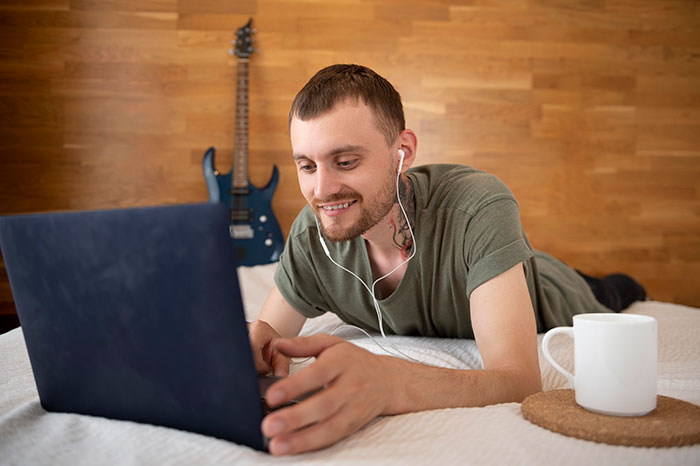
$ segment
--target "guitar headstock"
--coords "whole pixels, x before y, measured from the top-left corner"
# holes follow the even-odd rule
[[[251,36],[257,31],[251,28],[252,22],[252,16],[245,25],[237,29],[235,36],[235,40],[232,40],[233,48],[229,49],[229,55],[235,55],[239,58],[249,58],[254,51],[252,43],[253,41]]]

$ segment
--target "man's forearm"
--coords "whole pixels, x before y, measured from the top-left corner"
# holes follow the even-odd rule
[[[298,335],[306,320],[306,318],[293,308],[284,298],[276,286],[274,286],[269,295],[257,319],[265,321],[277,332],[284,337],[293,337]]]
[[[527,395],[541,391],[540,374],[529,374],[517,368],[505,368],[478,370],[462,370],[431,367],[391,357],[385,356],[391,378],[396,384],[395,397],[389,405],[387,414],[395,414],[445,408],[483,406],[507,402],[521,402]]]

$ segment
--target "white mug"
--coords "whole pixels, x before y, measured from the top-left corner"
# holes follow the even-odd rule
[[[573,327],[559,327],[549,330],[545,335],[542,342],[543,355],[553,367],[565,376],[575,391],[576,402],[581,406],[591,411],[603,414],[619,416],[641,416],[656,409],[657,393],[657,322],[653,317],[631,314],[602,313],[577,314],[573,318]],[[575,376],[563,368],[551,358],[548,346],[550,338],[559,333],[566,333],[574,339],[574,354]]]

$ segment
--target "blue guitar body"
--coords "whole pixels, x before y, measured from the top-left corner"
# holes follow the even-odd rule
[[[215,147],[210,147],[203,157],[203,171],[209,194],[209,203],[222,202],[229,208],[230,216],[229,232],[234,243],[237,265],[250,266],[264,264],[278,261],[284,246],[284,240],[281,229],[272,211],[272,199],[279,180],[279,172],[277,166],[273,166],[273,172],[270,180],[265,187],[259,189],[249,182],[247,187],[242,189],[232,187],[232,180],[233,169],[226,174],[219,174],[215,167]]]

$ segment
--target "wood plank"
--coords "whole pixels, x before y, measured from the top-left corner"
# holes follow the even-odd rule
[[[202,155],[209,146],[217,146],[217,168],[229,170],[233,154],[236,60],[227,54],[235,30],[253,16],[257,51],[250,60],[250,173],[253,183],[265,184],[275,163],[282,177],[273,204],[285,234],[305,201],[299,192],[287,129],[289,104],[301,87],[319,68],[335,62],[363,63],[392,81],[403,97],[407,124],[419,137],[417,163],[462,163],[491,172],[508,184],[519,200],[522,221],[532,244],[581,269],[600,275],[622,270],[640,278],[654,298],[700,306],[700,143],[700,3],[693,0],[287,0],[222,2],[213,0],[9,0],[0,4],[0,213],[96,208],[202,201],[208,198],[201,167]],[[7,280],[0,265],[0,313],[13,311]]]

